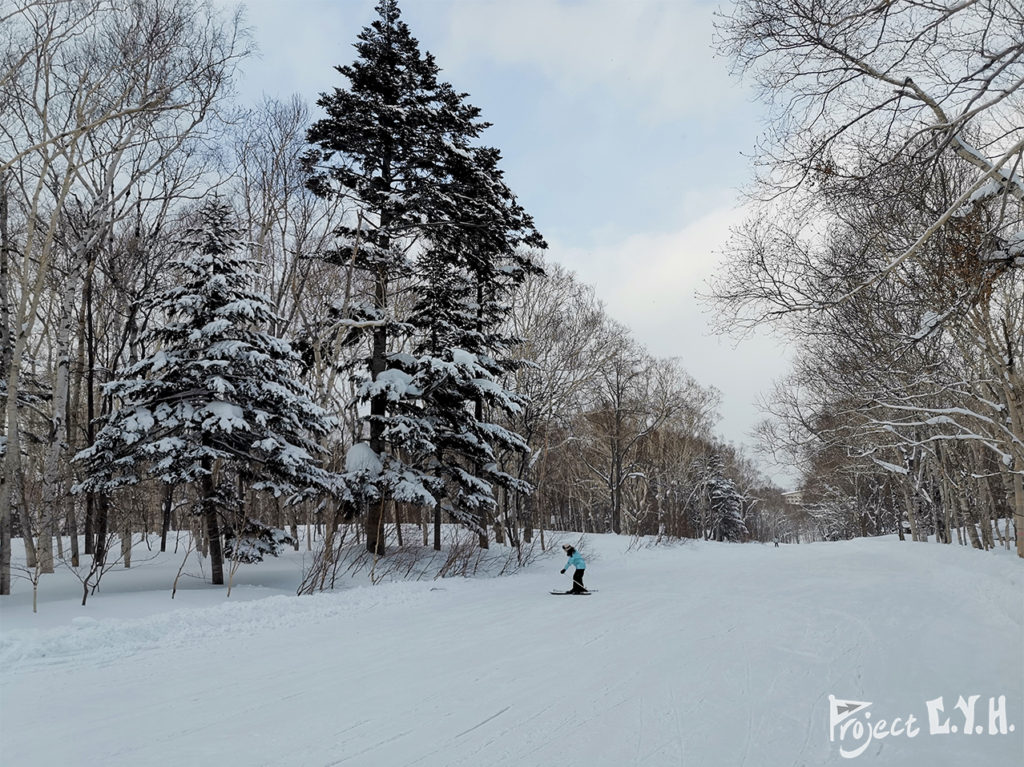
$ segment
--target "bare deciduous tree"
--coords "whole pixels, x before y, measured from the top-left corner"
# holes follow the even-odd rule
[[[53,568],[50,550],[54,504],[59,493],[58,458],[63,454],[71,335],[75,302],[92,253],[127,209],[130,195],[145,194],[143,180],[175,155],[211,115],[232,74],[236,62],[247,50],[238,15],[225,19],[197,0],[114,0],[90,2],[74,1],[22,4],[7,23],[12,35],[4,54],[0,163],[16,195],[23,230],[15,247],[22,261],[10,322],[14,329],[6,391],[8,444],[0,503],[0,525],[5,525],[13,488],[20,474],[21,451],[18,400],[24,358],[31,339],[38,337],[37,326],[58,257],[67,258],[58,301],[53,402],[45,464],[46,497],[40,531],[45,570]],[[8,593],[5,578],[0,574],[0,593]],[[78,212],[79,228],[68,225]]]
[[[719,24],[722,49],[734,59],[742,72],[751,74],[772,106],[769,139],[762,149],[762,192],[770,197],[795,191],[812,191],[819,178],[859,179],[889,172],[891,165],[914,166],[920,173],[941,174],[937,159],[952,153],[976,169],[960,181],[947,204],[890,253],[881,269],[865,276],[849,290],[861,289],[905,261],[917,257],[932,238],[973,205],[995,198],[1002,201],[991,231],[1004,236],[1008,246],[1000,257],[1009,262],[1021,256],[1019,205],[1024,201],[1024,126],[1020,117],[1024,108],[1024,12],[1018,3],[983,0],[939,4],[928,0],[876,1],[818,0],[739,0]],[[789,294],[795,307],[810,308],[842,296]]]

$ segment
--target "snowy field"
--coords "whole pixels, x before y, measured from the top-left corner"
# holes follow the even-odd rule
[[[19,579],[14,596],[0,600],[0,764],[40,767],[206,765],[445,767],[684,765],[766,767],[834,764],[1020,767],[1024,758],[1024,569],[1014,555],[879,539],[827,544],[769,546],[695,543],[627,552],[628,539],[589,535],[583,546],[591,597],[549,596],[551,587],[568,588],[560,554],[542,558],[515,576],[347,586],[335,593],[295,598],[304,552],[240,570],[231,597],[187,573],[173,602],[169,590],[182,556],[148,559],[145,545],[136,552],[131,572],[112,570],[84,609],[78,584],[66,571],[43,580],[38,614],[31,613],[31,585]],[[979,694],[973,715],[984,732],[965,734],[957,699]],[[926,703],[941,696],[945,708],[935,721],[950,733],[931,734]],[[838,713],[829,696],[872,705]],[[995,734],[988,734],[990,697],[995,708]],[[846,717],[831,730],[829,717]]]

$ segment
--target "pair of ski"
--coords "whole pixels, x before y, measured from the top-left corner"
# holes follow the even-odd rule
[[[550,594],[555,595],[589,595],[597,592],[597,589],[592,589],[581,592],[565,591],[551,591]]]

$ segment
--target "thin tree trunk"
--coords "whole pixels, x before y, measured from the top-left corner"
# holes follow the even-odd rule
[[[291,535],[293,542],[292,546],[295,551],[299,551],[299,539],[300,541],[299,531],[300,525],[298,515],[298,510],[295,506],[291,507],[290,520]]]
[[[402,523],[400,505],[398,502],[391,500],[394,508],[394,522],[396,531],[397,543],[400,548],[404,547],[404,544],[402,532]]]
[[[434,525],[433,546],[434,550],[439,551],[441,550],[441,521],[442,517],[441,502],[439,498],[434,507]]]
[[[0,596],[11,594],[11,523],[10,506],[11,498],[10,483],[3,477],[0,481]]]
[[[991,490],[990,478],[983,476],[978,480],[980,488],[980,522],[982,543],[985,551],[995,547],[993,539],[991,521],[997,510]],[[964,496],[962,502],[966,508],[967,500]],[[985,463],[979,462],[979,466],[983,467]],[[981,451],[976,449],[977,454]]]
[[[538,517],[538,505],[536,501],[536,496],[546,485],[548,452],[550,437],[548,432],[545,428],[543,452],[538,460],[537,470],[537,482],[534,492],[522,500],[526,508],[526,526],[523,539],[527,544],[532,542],[537,522],[540,521],[542,531],[544,526],[543,520]],[[543,551],[544,546],[542,537],[541,546]]]
[[[68,504],[66,517],[67,531],[70,538],[71,561],[72,567],[76,568],[80,566],[80,555],[77,522],[73,498]]]
[[[33,540],[33,530],[24,499],[21,459],[20,428],[16,398],[10,396],[12,390],[8,389],[7,426],[8,430],[4,466],[4,475],[0,490],[0,511],[4,516],[3,525],[9,545],[3,550],[4,570],[0,578],[0,593],[10,594],[10,534],[13,517],[13,511],[17,513],[26,555],[26,566],[33,570],[37,565],[37,555]],[[17,386],[18,376],[12,370],[8,383]]]
[[[386,547],[383,532],[383,503],[375,504],[364,503],[366,542],[367,551],[376,556],[384,556]],[[376,456],[383,458],[386,446],[383,437],[385,425],[384,420],[388,409],[386,392],[370,398],[370,427],[369,444]],[[370,367],[371,380],[376,382],[387,366],[387,351],[388,338],[386,325],[381,325],[373,328]],[[389,276],[384,266],[378,266],[374,276],[374,307],[383,315],[387,312]],[[381,161],[381,177],[386,188],[391,188],[393,180],[391,169],[391,148],[385,145]],[[385,208],[380,211],[379,230],[386,231],[392,217],[391,211]],[[386,251],[390,245],[388,236],[380,237],[379,246]],[[384,501],[384,492],[381,488],[381,500]]]
[[[320,590],[324,589],[327,576],[333,569],[336,559],[335,540],[340,514],[337,506],[331,505],[330,508],[325,509],[324,514],[326,520],[321,548],[321,559],[318,586]]]
[[[499,492],[500,503],[497,504],[494,525],[494,533],[496,545],[505,545],[505,529],[509,524],[507,491],[502,488]]]
[[[909,479],[903,483],[904,496],[907,518],[911,533],[911,539],[914,543],[919,540],[918,532],[916,508],[917,499],[910,485],[911,480]]]
[[[523,497],[516,493],[517,515],[522,513],[522,541],[528,544],[532,542],[534,531],[534,519],[535,509],[534,496],[539,490],[539,486],[534,492]]]
[[[378,557],[385,554],[385,542],[382,535],[383,523],[383,503],[365,503],[366,550]],[[377,456],[383,456],[385,447],[383,436],[384,426],[383,419],[387,411],[387,400],[385,394],[379,394],[370,400],[370,447]],[[371,379],[375,381],[386,368],[387,336],[385,327],[375,327],[373,331],[371,361]],[[375,302],[378,309],[382,311],[386,308],[387,294],[387,277],[379,272],[375,281]]]
[[[612,523],[612,533],[622,534],[621,507],[621,457],[619,451],[619,440],[617,434],[611,441],[612,455],[611,477]],[[616,430],[618,433],[620,414],[616,411]]]
[[[39,561],[41,572],[52,573],[54,568],[53,557],[53,537],[55,522],[60,517],[59,510],[65,493],[61,479],[61,467],[66,445],[65,441],[71,350],[71,333],[74,316],[74,304],[81,272],[76,266],[69,275],[62,300],[56,337],[56,369],[54,378],[50,427],[47,446],[43,461],[42,484],[42,510],[39,527]]]
[[[489,549],[489,537],[490,511],[487,506],[481,506],[480,511],[479,521],[480,529],[478,536],[479,549]],[[478,275],[476,287],[476,299],[477,305],[476,330],[481,338],[483,335],[483,308],[484,304],[483,285]],[[478,395],[475,399],[474,406],[474,416],[477,423],[481,423],[483,419],[483,406],[482,397]],[[480,471],[480,465],[474,461],[474,474],[479,477]]]
[[[1024,479],[1019,472],[1024,470],[1024,466],[1018,465],[1017,472],[1013,476],[1013,514],[1014,532],[1016,543],[1016,549],[1018,556],[1024,558]]]
[[[88,492],[85,501],[85,514],[83,535],[85,551],[87,555],[95,553],[95,521],[96,513],[94,496],[92,492]]]
[[[214,482],[211,463],[208,458],[203,460],[204,475],[201,480],[202,506],[204,516],[211,563],[211,580],[214,585],[224,585],[223,554],[221,543],[217,508],[216,507]]]
[[[92,309],[92,269],[87,272],[84,288],[84,300],[86,308],[86,351],[87,355],[86,374],[86,438],[87,446],[92,446],[95,438],[95,377],[96,359],[94,321]],[[97,507],[93,493],[89,492],[86,499],[85,532],[85,554],[95,554],[96,548]]]
[[[82,415],[82,393],[85,377],[86,355],[86,314],[87,308],[83,300],[79,310],[75,337],[77,341],[76,363],[72,369],[74,373],[71,400],[68,411],[66,438],[69,453],[73,454],[73,446],[83,432]],[[76,498],[69,496],[67,508],[67,523],[71,538],[71,557],[73,566],[78,568],[80,560]]]
[[[6,178],[0,170],[0,363],[0,371],[10,371],[12,366],[12,332],[9,298],[9,261],[11,254],[8,231],[8,204]],[[11,587],[11,527],[12,473],[13,463],[5,454],[3,474],[0,478],[0,595],[9,595]],[[17,405],[10,389],[3,405],[4,422],[9,437],[10,433],[8,409]],[[11,445],[9,439],[5,450],[10,453]]]
[[[125,528],[121,537],[121,551],[123,562],[124,569],[130,569],[131,565],[131,555],[133,535],[131,528],[130,522],[126,519]]]
[[[26,566],[30,569],[35,569],[38,565],[38,554],[34,542],[32,521],[30,517],[24,495],[24,479],[20,469],[20,457],[17,462],[19,470],[15,477],[12,496],[18,516],[22,534],[22,538],[26,553]]]
[[[973,516],[970,512],[965,499],[961,494],[960,501],[964,516],[964,521],[971,544],[975,548],[984,550],[986,547],[978,535],[977,527]]]
[[[939,505],[943,500],[941,492],[941,488],[936,489],[934,483],[932,483],[932,500],[930,504],[932,527],[934,531],[936,539],[936,543],[943,543],[943,533],[940,526],[939,513]]]
[[[1013,499],[1014,493],[1013,480],[1010,472],[1000,461],[999,466],[999,474],[1004,489],[1005,509],[1005,513],[1012,517],[1013,511]],[[1001,509],[999,514],[997,514],[995,519],[997,535],[1000,539],[1000,543],[1003,547],[1009,548],[1010,540],[1006,537],[1009,530],[999,527],[999,520],[1003,515],[1004,509]],[[1003,527],[1009,528],[1008,523]]]
[[[1012,488],[1011,496],[1017,556],[1024,558],[1024,475],[1024,448],[1019,447],[1024,441],[1024,416],[1021,411],[1021,401],[1024,395],[1019,389],[1024,388],[1024,382],[1017,378],[1018,387],[1009,387],[1006,395],[1009,408],[1011,425],[1014,436],[1018,441],[1014,448],[1014,471],[1011,482]]]
[[[109,514],[109,501],[105,492],[100,492],[97,497],[96,538],[93,553],[94,562],[98,562],[101,568],[105,561],[107,553],[107,526]]]
[[[205,531],[205,520],[200,513],[200,519],[193,524],[190,524],[190,529],[193,530],[196,541],[196,550],[199,551],[201,559],[206,559],[210,557],[209,548],[208,537]]]
[[[167,484],[165,488],[162,518],[160,552],[166,552],[166,548],[167,536],[171,526],[173,504],[174,488],[174,484]]]

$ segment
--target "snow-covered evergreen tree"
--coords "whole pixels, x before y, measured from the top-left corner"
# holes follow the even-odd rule
[[[749,534],[743,519],[742,508],[743,497],[732,480],[725,476],[723,459],[715,452],[707,459],[703,481],[704,488],[710,513],[709,535],[716,541],[743,541]]]
[[[367,446],[382,466],[378,474],[353,476],[361,490],[366,517],[367,549],[383,554],[382,517],[382,497],[436,506],[453,479],[460,507],[478,508],[494,502],[491,481],[475,476],[474,471],[498,477],[492,445],[496,441],[523,450],[522,440],[481,419],[484,399],[507,406],[515,403],[507,394],[495,396],[504,369],[495,333],[503,292],[526,272],[526,262],[516,254],[518,244],[544,245],[500,177],[497,150],[472,145],[487,125],[479,119],[479,112],[448,84],[438,81],[438,67],[429,53],[421,53],[394,0],[381,0],[377,6],[378,19],[360,33],[357,61],[337,70],[348,79],[348,86],[323,95],[318,103],[328,114],[308,131],[311,190],[322,195],[341,195],[355,203],[359,215],[339,231],[339,250],[328,257],[365,271],[370,291],[365,301],[352,300],[341,323],[351,327],[350,341],[370,334],[365,370],[353,372],[361,384],[358,397],[366,408]],[[417,295],[412,316],[397,316],[393,292],[400,281]],[[415,350],[413,355],[398,350],[407,342]]]
[[[393,0],[382,0],[376,7],[379,18],[360,32],[355,63],[337,68],[349,85],[321,95],[318,104],[328,115],[311,126],[306,138],[313,146],[308,156],[311,190],[320,195],[339,195],[353,202],[357,209],[353,222],[338,229],[338,251],[327,256],[341,265],[350,263],[367,275],[368,295],[354,298],[344,309],[349,315],[340,320],[353,328],[347,340],[360,343],[368,334],[368,353],[363,369],[353,371],[367,434],[367,445],[382,466],[373,477],[355,477],[362,494],[358,504],[364,512],[367,547],[373,554],[385,553],[382,531],[383,496],[432,505],[433,496],[401,455],[429,450],[429,434],[408,409],[415,408],[416,391],[409,388],[408,359],[391,353],[409,329],[394,308],[393,286],[410,273],[409,245],[425,223],[438,220],[434,190],[440,179],[435,152],[445,139],[440,119],[441,89],[437,79],[438,69],[431,56],[422,54]]]
[[[508,310],[507,297],[531,271],[539,271],[522,247],[544,247],[544,242],[504,181],[497,165],[500,155],[496,148],[455,145],[447,155],[452,182],[447,192],[460,202],[458,217],[432,229],[428,246],[417,262],[422,289],[409,323],[418,330],[416,383],[433,430],[436,451],[435,474],[442,483],[440,491],[450,499],[449,510],[456,518],[479,529],[484,546],[487,513],[496,506],[495,490],[498,486],[514,492],[530,492],[530,486],[499,468],[501,451],[529,452],[524,438],[495,422],[496,415],[510,416],[520,411],[524,400],[505,388],[504,381],[514,366],[507,353],[516,340],[503,336],[500,330]]]
[[[315,439],[327,435],[335,421],[313,402],[310,392],[297,379],[298,358],[288,341],[265,330],[279,321],[266,297],[253,288],[256,275],[226,203],[215,199],[198,211],[196,227],[189,229],[179,244],[185,251],[173,266],[181,278],[154,300],[158,322],[144,339],[153,353],[119,373],[106,389],[121,404],[109,415],[94,444],[75,457],[87,467],[88,476],[75,488],[105,491],[137,482],[144,473],[168,483],[198,483],[198,512],[203,515],[210,544],[213,583],[223,583],[221,531],[226,522],[231,540],[237,537],[232,529],[252,527],[238,517],[236,484],[295,502],[320,493],[346,495],[343,479],[323,469],[315,456],[322,451]]]

